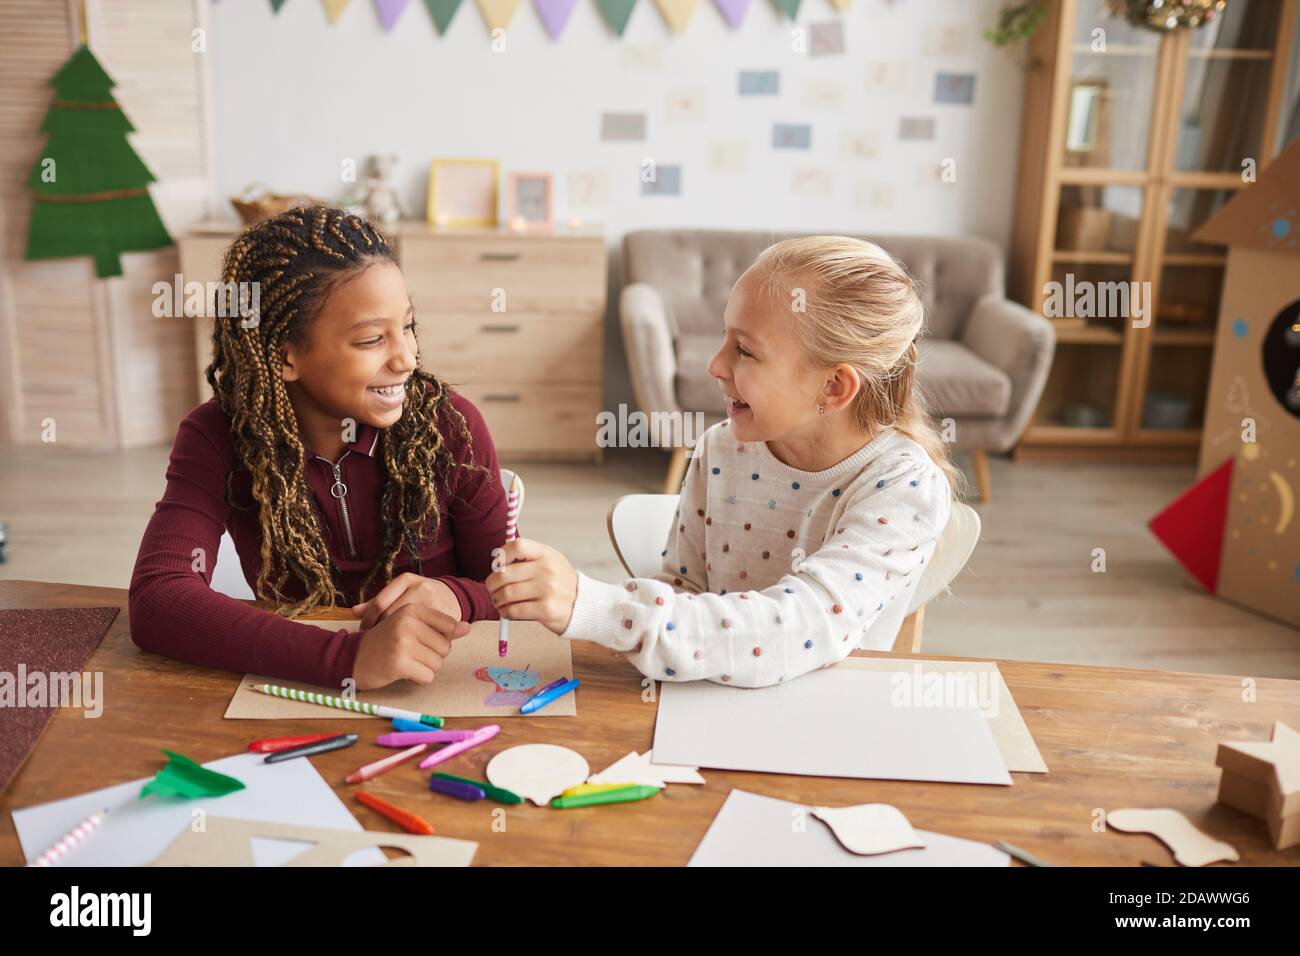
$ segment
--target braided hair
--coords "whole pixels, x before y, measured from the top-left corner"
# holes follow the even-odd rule
[[[249,472],[261,528],[261,568],[254,588],[259,598],[287,606],[285,587],[291,575],[305,588],[305,597],[283,610],[289,618],[341,600],[332,562],[304,472],[305,444],[281,374],[285,344],[302,342],[330,292],[343,280],[380,261],[397,262],[394,250],[368,221],[329,206],[298,207],[249,227],[232,243],[225,258],[213,338],[213,359],[205,373],[216,400],[230,420],[235,454]],[[436,376],[416,368],[406,382],[404,410],[399,420],[381,433],[382,462],[387,478],[381,500],[383,531],[380,553],[361,587],[361,597],[378,574],[387,580],[403,547],[417,563],[422,542],[437,535],[441,520],[436,480],[446,486],[454,469],[486,470],[484,466],[455,460],[437,426],[444,413],[468,450],[472,440],[463,415],[449,402],[451,388]],[[247,315],[248,293],[256,282],[258,293],[256,317]]]

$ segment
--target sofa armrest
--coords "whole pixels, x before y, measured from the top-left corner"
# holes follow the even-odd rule
[[[619,311],[625,351],[635,397],[640,408],[647,413],[679,410],[675,387],[677,365],[674,345],[664,302],[656,289],[646,283],[631,283],[621,290],[619,302]]]
[[[988,294],[977,300],[961,337],[961,342],[983,359],[1006,373],[1011,382],[1011,399],[1003,430],[1007,438],[1007,449],[1017,441],[1028,423],[1043,392],[1054,356],[1056,336],[1052,323],[1026,307],[995,294]]]

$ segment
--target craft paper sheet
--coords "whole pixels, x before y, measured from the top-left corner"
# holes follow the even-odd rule
[[[927,846],[868,856],[855,854],[843,848],[827,826],[813,816],[810,807],[733,788],[689,862],[687,866],[825,866],[829,867],[952,866],[1009,866],[1008,855],[986,844],[922,830],[914,831]]]
[[[896,706],[893,673],[835,667],[806,674],[790,682],[759,689],[738,688],[706,682],[662,683],[653,747],[656,762],[697,767],[822,776],[1010,785],[1012,780],[984,717],[976,706]]]
[[[12,812],[13,820],[26,859],[34,858],[97,810],[112,808],[107,820],[80,845],[69,852],[62,866],[139,866],[153,862],[194,821],[196,810],[220,817],[311,826],[360,832],[362,827],[307,758],[264,764],[264,754],[240,754],[203,764],[207,768],[240,779],[246,788],[220,797],[189,800],[138,798],[139,790],[151,777]],[[302,843],[260,839],[254,845],[257,866],[278,866],[305,849]],[[378,848],[369,848],[352,855],[345,865],[370,865],[384,863],[385,857]],[[167,759],[159,752],[159,766]]]
[[[405,680],[378,690],[357,692],[356,699],[370,703],[387,705],[441,717],[520,716],[518,707],[537,691],[558,678],[573,676],[571,644],[535,622],[510,622],[508,656],[498,657],[498,621],[482,621],[471,624],[469,634],[453,642],[453,649],[433,683],[424,687]],[[364,715],[271,696],[252,690],[255,684],[272,683],[339,697],[341,688],[324,688],[257,675],[245,675],[231,700],[224,717],[234,719],[336,719],[351,716],[368,720]],[[527,719],[576,715],[576,700],[581,688],[552,702]]]

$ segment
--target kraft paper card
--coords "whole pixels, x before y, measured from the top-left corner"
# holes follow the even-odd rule
[[[470,624],[470,633],[454,642],[452,651],[432,684],[423,686],[405,680],[381,689],[356,692],[356,699],[374,704],[391,706],[443,717],[519,717],[519,706],[535,693],[559,677],[573,677],[570,643],[535,622],[510,622],[508,656],[498,657],[498,621],[481,621]],[[224,715],[227,719],[338,719],[342,717],[370,718],[332,708],[274,697],[252,690],[254,684],[270,683],[339,697],[343,688],[326,688],[252,674],[243,677]],[[528,717],[576,716],[577,689]]]
[[[206,763],[205,768],[239,779],[245,788],[222,796],[186,800],[153,796],[140,799],[141,788],[153,777],[147,777],[56,801],[13,811],[13,822],[26,859],[32,860],[98,810],[110,809],[103,823],[80,844],[69,851],[60,866],[143,866],[157,859],[183,831],[204,826],[215,817],[229,818],[361,832],[361,825],[307,758],[266,764],[264,754],[244,753]],[[300,843],[258,841],[255,845],[257,865],[279,866],[303,849]],[[362,849],[347,860],[347,865],[383,864],[385,855],[374,847]]]
[[[151,866],[217,866],[248,867],[258,865],[256,849],[260,841],[284,841],[298,844],[301,851],[279,864],[290,867],[310,866],[325,867],[344,866],[349,857],[359,851],[393,847],[408,854],[376,865],[427,867],[460,867],[469,865],[477,848],[476,842],[434,836],[321,828],[271,822],[214,817],[207,819],[205,829],[199,832],[186,828]]]
[[[840,668],[874,670],[894,674],[895,687],[904,680],[912,684],[911,690],[923,696],[939,687],[950,693],[952,681],[965,680],[968,691],[973,692],[1009,772],[1047,773],[1048,769],[995,662],[920,660],[892,660],[881,658],[849,657],[836,666]]]
[[[806,674],[788,682],[755,690],[706,682],[662,683],[653,746],[657,762],[707,768],[838,777],[1009,785],[1013,782],[979,707],[963,699],[931,699],[913,695],[905,699],[888,672],[835,667]]]
[[[827,825],[813,816],[813,807],[732,789],[687,866],[760,866],[764,867],[807,866],[837,867],[1009,866],[1010,856],[987,844],[923,830],[913,831],[925,846],[869,855],[856,854],[843,847]]]

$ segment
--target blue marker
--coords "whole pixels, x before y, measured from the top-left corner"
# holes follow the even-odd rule
[[[536,711],[577,688],[581,682],[575,678],[564,682],[558,686],[550,685],[527,700],[520,708],[520,714],[529,714]]]
[[[399,732],[425,732],[438,729],[428,724],[401,718],[393,718],[392,723],[394,731]]]

